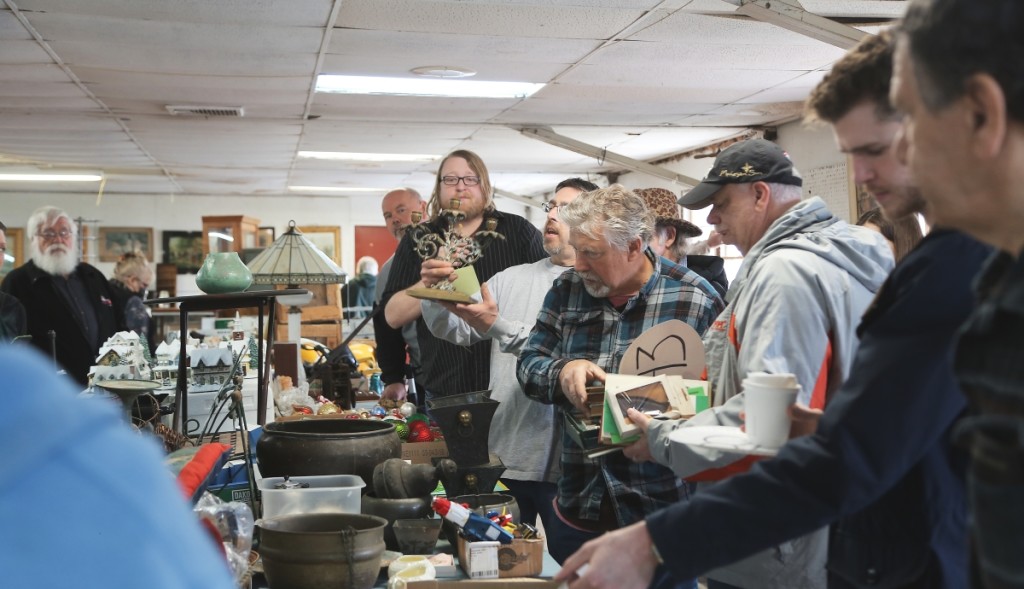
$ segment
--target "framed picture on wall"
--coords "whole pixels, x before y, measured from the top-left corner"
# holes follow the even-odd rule
[[[271,226],[262,226],[258,228],[256,239],[256,248],[268,248],[276,239],[276,235],[275,228]]]
[[[0,265],[0,281],[9,272],[26,262],[24,251],[24,229],[8,227],[4,232],[7,244],[7,251],[2,255],[2,259]]]
[[[99,260],[103,262],[117,262],[125,253],[136,253],[144,255],[147,260],[152,260],[153,249],[153,228],[139,227],[100,227],[99,232],[98,246],[99,252]]]
[[[169,264],[175,264],[178,274],[197,273],[204,260],[203,245],[203,231],[162,231],[163,262]]]
[[[341,239],[340,235],[341,231],[339,226],[298,226],[298,230],[318,248],[337,264],[341,266]]]

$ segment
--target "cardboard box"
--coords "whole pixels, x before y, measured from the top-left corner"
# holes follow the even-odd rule
[[[458,540],[458,556],[460,565],[468,576],[473,579],[524,577],[538,576],[542,572],[545,540],[515,538],[511,544],[501,544],[497,542],[468,542],[460,536]]]
[[[243,461],[232,461],[223,467],[215,476],[207,489],[212,493],[224,501],[228,502],[233,501],[245,503],[252,509],[254,508],[246,467]]]
[[[401,458],[409,461],[414,464],[431,464],[434,457],[447,457],[449,453],[445,440],[439,440],[430,442],[403,442],[401,445]]]

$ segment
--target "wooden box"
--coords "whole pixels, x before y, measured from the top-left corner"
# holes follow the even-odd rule
[[[313,292],[313,298],[309,303],[301,307],[303,323],[312,322],[341,321],[342,317],[342,304],[340,294],[341,284],[318,284],[316,285],[298,285],[298,288],[303,288]],[[287,324],[288,306],[278,303],[277,316],[278,323]]]

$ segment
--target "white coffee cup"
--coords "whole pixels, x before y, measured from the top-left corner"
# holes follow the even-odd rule
[[[743,382],[753,384],[753,385],[788,388],[798,388],[799,386],[795,374],[788,373],[749,372]]]
[[[758,446],[768,448],[778,448],[788,440],[791,424],[788,409],[796,400],[800,389],[799,385],[791,386],[777,386],[756,384],[747,380],[743,382],[745,417],[745,430],[750,440]]]

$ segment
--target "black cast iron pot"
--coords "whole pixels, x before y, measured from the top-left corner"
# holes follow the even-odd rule
[[[265,477],[355,474],[363,478],[368,490],[372,486],[374,466],[390,458],[401,458],[400,440],[393,425],[387,422],[356,419],[314,418],[294,421],[275,422],[265,425],[255,449],[261,473]]]

